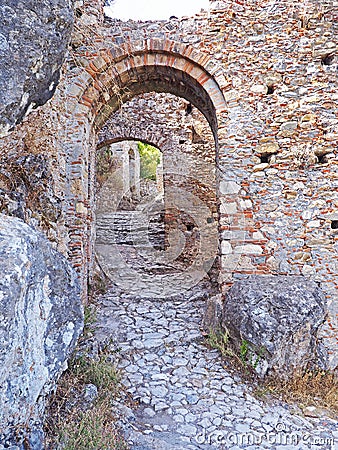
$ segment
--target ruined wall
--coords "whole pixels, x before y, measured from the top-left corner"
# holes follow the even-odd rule
[[[168,92],[185,98],[204,113],[216,138],[221,237],[222,259],[222,290],[226,290],[234,279],[251,273],[301,274],[320,282],[330,302],[331,313],[327,329],[328,340],[334,345],[337,325],[337,213],[338,197],[337,188],[338,100],[336,80],[337,68],[337,7],[334,1],[282,1],[254,0],[245,2],[245,6],[234,0],[210,2],[211,10],[193,17],[153,23],[126,22],[100,17],[101,2],[91,2],[90,11],[81,6],[85,13],[80,17],[72,43],[73,51],[65,66],[63,79],[51,106],[43,109],[45,123],[51,122],[49,114],[58,111],[57,124],[46,130],[48,144],[44,150],[30,141],[41,153],[54,155],[56,165],[65,169],[53,175],[63,206],[57,241],[86,279],[86,263],[92,253],[92,222],[95,205],[94,178],[96,134],[110,116],[125,102],[137,95],[147,92]],[[35,125],[33,116],[26,121],[26,130]]]
[[[8,137],[0,140],[0,212],[23,219],[28,224],[44,232],[55,248],[67,256],[67,233],[65,229],[64,202],[68,191],[66,163],[67,159],[66,150],[59,144],[64,140],[63,117],[65,112],[64,101],[60,88],[57,92],[58,100],[54,105],[46,104],[37,111],[31,112],[31,117],[26,118]]]
[[[113,213],[120,209],[132,209],[134,204],[140,197],[140,157],[136,142],[120,141],[122,142],[112,143],[102,147],[98,150],[97,165],[97,171],[100,175],[97,179],[97,190],[96,215],[103,213]]]

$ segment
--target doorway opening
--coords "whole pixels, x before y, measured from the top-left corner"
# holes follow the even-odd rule
[[[200,111],[185,100],[174,95],[152,92],[137,96],[123,105],[119,111],[112,115],[100,132],[97,157],[97,169],[98,179],[105,179],[97,194],[97,231],[96,252],[101,265],[112,281],[119,285],[124,280],[138,279],[138,294],[149,293],[149,282],[152,295],[174,295],[187,289],[204,279],[216,289],[219,268],[218,251],[218,212],[216,188],[217,182],[215,164],[216,151],[213,133],[208,122]],[[102,178],[100,163],[104,159],[102,155],[108,155],[116,161],[103,164],[110,174]],[[186,111],[190,104],[191,113],[187,116]],[[145,277],[148,288],[143,286]],[[135,140],[142,137],[142,141]]]

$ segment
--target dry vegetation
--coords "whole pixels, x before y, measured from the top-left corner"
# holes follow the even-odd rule
[[[335,418],[338,418],[338,377],[332,373],[320,370],[309,370],[296,376],[288,382],[279,381],[275,379],[268,380],[261,388],[266,389],[266,394],[270,394],[276,396],[289,403],[296,403],[300,408],[315,407],[318,413],[322,412]],[[256,392],[258,395],[264,391],[257,389]]]
[[[303,373],[294,376],[291,380],[287,381],[278,380],[275,376],[262,381],[255,372],[255,360],[248,359],[247,347],[244,340],[239,353],[235,351],[231,345],[231,340],[228,334],[220,331],[214,332],[210,331],[206,341],[207,345],[212,348],[219,350],[228,370],[233,369],[244,381],[248,382],[254,386],[254,393],[256,397],[267,400],[275,398],[296,406],[300,408],[308,414],[313,410],[313,415],[327,415],[338,419],[338,378],[337,374],[331,372],[320,370],[308,370]]]
[[[102,349],[96,357],[83,349],[83,343],[91,337],[96,319],[95,308],[92,304],[85,309],[85,329],[78,348],[68,362],[68,369],[60,378],[56,392],[50,397],[47,412],[47,420],[45,425],[46,439],[46,448],[53,450],[61,449],[66,450],[125,450],[127,446],[120,434],[115,424],[116,420],[112,410],[112,403],[121,389],[120,382],[120,374],[110,360],[109,348]],[[95,393],[88,396],[88,390]]]

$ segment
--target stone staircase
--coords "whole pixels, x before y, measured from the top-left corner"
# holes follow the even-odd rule
[[[113,213],[102,214],[97,217],[97,225],[96,244],[105,244],[128,245],[140,250],[146,249],[152,247],[160,250],[164,248],[164,238],[165,232],[164,228],[163,215],[161,211],[155,211],[148,215],[143,211],[136,210],[132,211],[117,211]]]
[[[206,276],[203,267],[192,264],[188,265],[179,258],[185,248],[186,238],[180,230],[173,230],[168,239],[169,245],[165,246],[166,241],[163,209],[163,201],[141,203],[136,210],[101,213],[97,217],[97,232],[95,248],[98,262],[106,275],[113,283],[131,294],[158,298],[176,296],[196,285],[201,280]]]

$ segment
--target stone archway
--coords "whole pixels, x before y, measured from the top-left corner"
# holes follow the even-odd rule
[[[197,52],[189,46],[166,40],[152,39],[138,42],[129,42],[117,47],[101,50],[100,56],[86,54],[88,64],[83,72],[77,77],[69,88],[67,139],[68,153],[71,157],[69,163],[69,183],[70,189],[67,216],[70,244],[70,257],[75,267],[79,268],[83,282],[86,282],[88,270],[92,262],[93,248],[92,244],[93,240],[92,213],[95,207],[94,175],[96,134],[111,115],[122,103],[135,96],[145,92],[167,92],[184,98],[199,109],[207,119],[215,139],[216,153],[218,146],[217,129],[221,114],[225,109],[225,103],[214,65],[209,64],[209,56]]]

